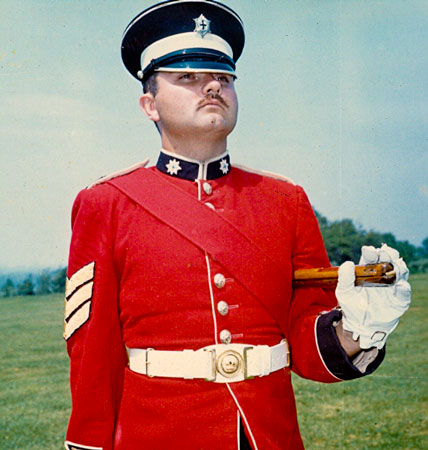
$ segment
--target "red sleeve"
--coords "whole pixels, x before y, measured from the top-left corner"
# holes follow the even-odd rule
[[[70,377],[72,401],[72,410],[66,437],[68,448],[81,448],[111,450],[113,445],[114,426],[120,400],[123,371],[127,362],[126,351],[122,341],[118,310],[118,282],[113,261],[108,214],[99,207],[97,200],[97,188],[81,191],[74,204],[72,214],[72,237],[67,275],[65,325],[64,336],[67,342],[67,349],[70,359]]]
[[[339,343],[333,324],[341,318],[340,312],[336,310],[337,302],[333,290],[325,291],[321,289],[309,288],[294,289],[289,323],[292,367],[295,372],[303,377],[322,382],[332,382],[361,377],[373,372],[383,360],[384,353],[380,352],[378,356],[365,373],[361,373],[353,364]],[[295,244],[292,258],[293,270],[312,267],[326,267],[330,265],[316,218],[306,195],[302,189],[298,186],[297,217]]]

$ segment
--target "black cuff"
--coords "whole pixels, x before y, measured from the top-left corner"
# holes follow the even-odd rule
[[[385,356],[385,347],[380,350],[375,360],[367,366],[366,372],[362,373],[357,367],[353,365],[351,360],[342,347],[337,336],[333,322],[339,321],[342,317],[342,313],[336,308],[331,311],[320,315],[317,322],[317,338],[319,350],[325,365],[334,376],[343,380],[349,380],[362,377],[373,373],[379,366],[382,362]]]

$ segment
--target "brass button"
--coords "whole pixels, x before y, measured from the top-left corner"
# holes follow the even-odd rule
[[[211,195],[213,191],[212,187],[208,182],[204,182],[203,185],[203,189],[205,193],[205,194],[210,195]]]
[[[229,308],[228,304],[224,301],[219,301],[217,305],[217,309],[220,315],[224,316],[228,314]]]
[[[243,365],[243,361],[241,356],[238,352],[231,350],[227,350],[217,357],[217,362],[216,366],[219,373],[226,377],[233,377],[236,373],[240,371]]]
[[[230,344],[231,342],[231,333],[229,330],[225,329],[220,332],[220,339],[223,344]]]
[[[214,277],[214,283],[216,287],[220,289],[224,287],[226,282],[226,280],[223,274],[219,273],[217,273]]]

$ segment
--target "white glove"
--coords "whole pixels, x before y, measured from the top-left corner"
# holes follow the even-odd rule
[[[381,349],[385,344],[387,336],[394,330],[398,323],[400,318],[409,307],[411,299],[411,287],[407,281],[409,272],[405,263],[399,256],[398,251],[383,244],[381,248],[375,248],[371,246],[363,246],[360,265],[382,262],[389,262],[393,264],[396,275],[396,281],[391,286],[359,287],[354,286],[355,278],[354,262],[348,261],[340,265],[338,284],[336,290],[336,296],[343,313],[342,322],[344,329],[353,333],[353,340],[360,339],[359,344],[362,349],[374,347]]]

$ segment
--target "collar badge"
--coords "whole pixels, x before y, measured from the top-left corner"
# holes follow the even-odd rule
[[[198,18],[194,18],[195,26],[194,32],[198,32],[201,36],[203,39],[206,34],[207,34],[211,32],[210,25],[211,21],[206,18],[202,13]]]
[[[229,165],[225,158],[220,161],[220,169],[224,175],[228,173],[229,169]]]
[[[168,164],[166,164],[167,172],[169,174],[173,175],[177,175],[180,170],[182,170],[182,168],[180,166],[180,162],[178,161],[174,158],[175,159],[170,159]]]

